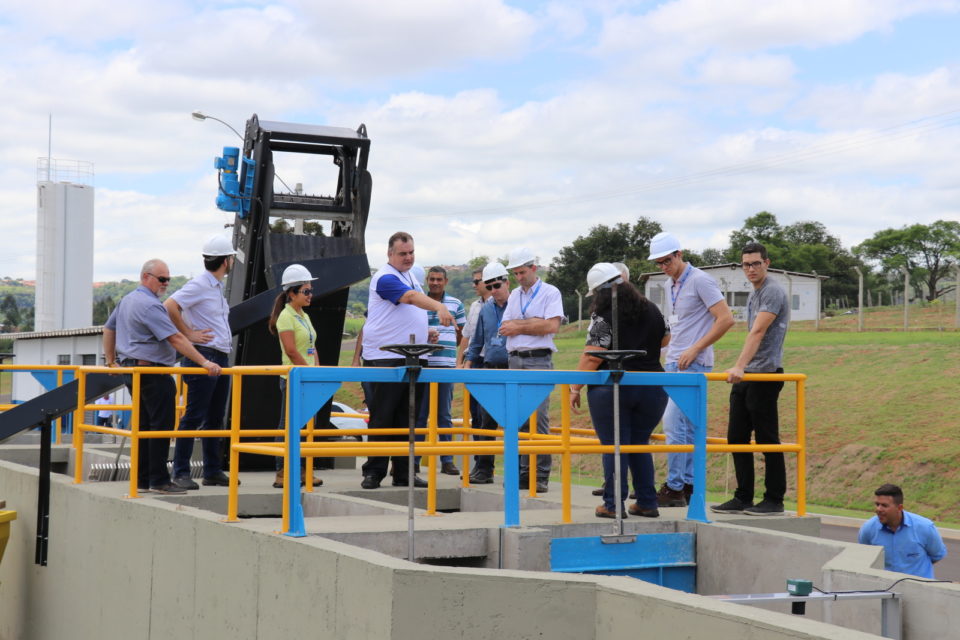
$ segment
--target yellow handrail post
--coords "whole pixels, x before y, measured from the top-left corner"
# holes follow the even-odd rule
[[[303,476],[304,487],[306,492],[313,492],[313,472],[314,456],[306,456],[305,461]],[[315,417],[312,417],[307,424],[307,432],[306,439],[307,443],[312,444],[314,440]],[[312,451],[309,447],[306,451]]]
[[[438,391],[439,387],[438,383],[429,383],[429,401],[428,434],[427,442],[431,445],[436,445],[438,441],[438,436],[437,432],[438,424]],[[429,455],[428,470],[427,506],[425,515],[432,516],[436,516],[437,455]],[[415,469],[411,469],[407,473],[413,473]]]
[[[83,443],[84,439],[81,427],[85,402],[85,396],[86,376],[84,372],[77,371],[78,390],[77,407],[74,413],[74,427],[75,463],[74,483],[78,484],[82,483],[83,454]]]
[[[537,496],[537,454],[529,454],[528,471],[528,484],[529,494],[532,498]],[[535,440],[534,434],[537,434],[537,424],[538,410],[534,410],[528,421],[528,430],[531,441]]]
[[[238,522],[239,452],[236,446],[239,442],[242,388],[242,376],[238,374],[232,374],[231,419],[230,451],[229,466],[228,510],[226,522]]]
[[[561,388],[561,439],[563,452],[561,465],[562,523],[572,523],[571,473],[572,459],[570,448],[570,392],[569,385],[563,384]]]
[[[56,420],[56,437],[55,441],[57,445],[62,444],[62,429],[65,418],[66,417],[62,416]],[[57,369],[57,388],[63,385],[63,369]],[[80,403],[82,404],[84,398],[80,397]]]
[[[463,388],[463,426],[467,428],[473,428],[473,416],[470,408],[471,394],[464,383]],[[469,454],[463,454],[461,462],[461,487],[470,487],[469,479],[471,462]],[[467,433],[462,433],[461,441],[466,441],[468,437]],[[469,439],[474,440],[472,434]]]
[[[139,370],[134,369],[132,376],[131,403],[130,466],[130,481],[129,498],[139,498],[137,488],[139,468],[139,455],[140,441],[139,437],[140,423],[140,389],[141,383]]]
[[[805,381],[801,379],[796,381],[796,395],[797,443],[800,448],[797,454],[797,515],[803,517],[806,513],[806,491],[805,480],[806,450],[805,415]]]

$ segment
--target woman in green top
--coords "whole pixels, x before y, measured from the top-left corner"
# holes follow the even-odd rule
[[[282,365],[320,366],[315,345],[316,334],[310,318],[303,309],[311,304],[313,293],[309,283],[314,279],[306,268],[298,264],[287,266],[282,275],[282,292],[277,296],[268,326],[271,333],[278,336],[281,349]],[[285,414],[286,375],[279,378],[281,395],[280,428],[286,428]],[[276,477],[273,486],[282,489],[284,480],[283,457],[276,457]],[[313,486],[321,486],[323,481],[315,475],[312,479]],[[283,441],[282,437],[276,440]]]

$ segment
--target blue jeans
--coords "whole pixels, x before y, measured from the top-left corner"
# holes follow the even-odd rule
[[[224,375],[213,377],[205,375],[184,375],[183,379],[188,388],[185,412],[179,423],[179,429],[188,430],[222,430],[227,401],[230,391],[230,376]],[[208,478],[222,474],[221,440],[226,439],[204,437],[202,441],[203,463],[203,477]],[[176,438],[173,465],[173,478],[190,476],[190,462],[194,445],[194,437]],[[201,355],[223,367],[228,367],[228,354],[200,345],[195,345]],[[192,367],[198,366],[191,360],[183,357],[181,366]]]
[[[453,392],[453,383],[437,383],[437,428],[452,428],[451,407]],[[429,398],[425,395],[419,409],[415,426],[419,429],[427,426],[429,415]],[[442,433],[437,435],[440,442],[448,442],[452,440],[452,436],[448,433]],[[441,464],[453,463],[453,455],[442,455],[440,458]],[[425,435],[417,435],[416,440],[421,441],[425,440]],[[419,455],[415,461],[419,463]],[[430,385],[425,385],[428,390]]]
[[[671,399],[663,415],[664,430],[667,444],[694,444],[695,426]],[[693,453],[668,453],[668,472],[666,484],[675,491],[683,490],[685,484],[693,485]],[[684,372],[695,373],[711,372],[713,368],[694,363],[689,366]],[[666,372],[678,372],[677,362],[666,362],[664,366]]]
[[[620,445],[637,445],[648,444],[650,435],[662,417],[668,398],[666,392],[659,386],[624,386],[620,386]],[[621,501],[628,496],[627,469],[630,471],[638,505],[645,509],[657,509],[657,502],[652,455],[648,453],[621,454]],[[613,386],[591,386],[588,391],[589,410],[598,437],[603,445],[614,445]],[[603,498],[605,507],[611,511],[615,510],[614,455],[604,453],[602,457],[605,481]]]

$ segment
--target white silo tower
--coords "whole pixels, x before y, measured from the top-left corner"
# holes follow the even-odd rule
[[[93,164],[88,162],[56,160],[41,157],[38,161],[38,207],[36,281],[34,331],[44,331],[88,327],[92,325],[94,212]]]

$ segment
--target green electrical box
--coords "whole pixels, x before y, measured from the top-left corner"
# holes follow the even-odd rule
[[[799,596],[806,596],[811,594],[813,587],[812,581],[801,579],[787,579],[787,590],[790,595]]]

